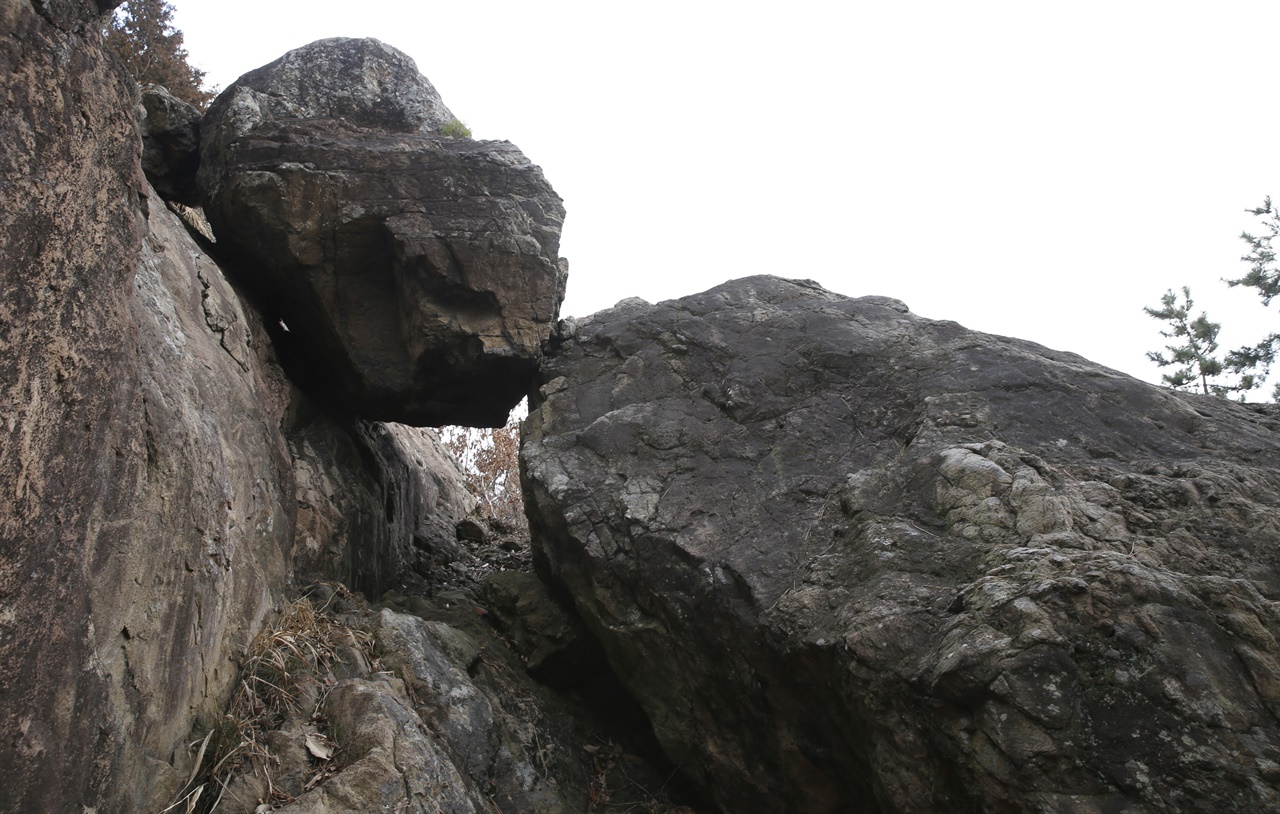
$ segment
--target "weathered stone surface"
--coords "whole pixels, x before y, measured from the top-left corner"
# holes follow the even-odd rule
[[[261,295],[271,319],[282,318],[292,339],[291,370],[306,389],[362,417],[408,423],[498,426],[531,385],[542,343],[555,321],[567,276],[557,254],[564,208],[542,174],[513,145],[431,135],[449,113],[406,57],[374,40],[324,40],[238,79],[211,107],[202,124],[200,190],[221,251],[241,265],[241,278]]]
[[[1275,410],[1161,390],[1067,354],[914,316],[888,298],[848,299],[807,283],[757,276],[656,306],[634,301],[586,320],[547,365],[541,397],[530,413],[522,455],[538,565],[567,587],[622,678],[644,706],[666,751],[729,812],[964,811],[1176,812],[1259,811],[1280,809],[1280,419]]]
[[[531,673],[553,685],[571,683],[573,670],[582,668],[590,656],[585,652],[590,638],[585,632],[580,621],[557,602],[544,582],[533,573],[505,570],[489,575],[484,584],[484,594],[496,623],[505,633]]]
[[[475,502],[466,489],[461,472],[442,447],[433,430],[314,414],[290,431],[288,438],[296,483],[297,521],[293,558],[296,580],[303,583],[316,579],[334,579],[375,597],[407,572],[430,570],[434,552],[456,548],[454,526],[472,510]]]
[[[63,180],[68,184],[96,185],[101,194],[51,200],[58,206],[39,241],[5,243],[26,255],[4,261],[8,369],[3,372],[10,418],[0,453],[9,493],[3,523],[3,713],[7,730],[24,734],[0,747],[2,810],[143,809],[173,776],[166,765],[198,716],[216,716],[236,671],[229,658],[243,647],[271,605],[271,591],[286,584],[291,477],[277,410],[250,344],[248,318],[215,265],[192,245],[179,220],[153,194],[145,208],[139,206],[137,132],[119,125],[125,136],[118,155],[85,162],[97,178]],[[122,93],[105,101],[120,102],[120,116],[132,124],[132,100]],[[87,121],[112,122],[108,111],[91,109]],[[88,133],[81,149],[104,146]]]
[[[392,133],[436,134],[454,117],[429,81],[421,75],[411,57],[375,39],[330,38],[310,43],[240,78],[227,92],[231,118],[228,130],[214,137],[224,149],[228,139],[239,138],[270,120],[340,119],[358,127]]]
[[[115,448],[89,451],[115,489],[114,497],[98,507],[103,526],[94,534],[88,624],[97,634],[97,666],[110,682],[110,704],[102,714],[119,732],[123,754],[111,794],[136,795],[124,808],[151,806],[168,762],[186,740],[194,720],[215,720],[236,677],[235,656],[246,646],[288,582],[293,519],[291,468],[280,422],[286,404],[254,348],[252,319],[212,261],[195,248],[181,222],[152,194],[148,227],[135,275],[128,321],[117,328],[134,335],[130,357],[115,373],[132,386],[129,411]]]
[[[574,744],[560,740],[541,742],[540,736],[567,726],[566,720],[552,721],[553,711],[540,702],[532,684],[515,672],[493,673],[502,663],[482,645],[495,641],[487,631],[476,637],[449,624],[385,610],[379,615],[377,635],[385,668],[404,678],[421,705],[431,711],[435,731],[453,756],[459,771],[490,796],[503,812],[574,812],[587,809],[587,777],[579,766]],[[490,670],[483,676],[471,674],[480,670],[482,658],[487,658]]]
[[[98,19],[70,3],[33,4],[0,2],[0,134],[0,389],[5,405],[0,444],[0,664],[0,805],[3,812],[158,810],[187,778],[186,743],[195,724],[217,721],[237,673],[232,657],[240,653],[289,584],[291,574],[338,576],[380,589],[411,556],[414,540],[452,534],[459,513],[447,510],[462,489],[452,468],[422,474],[418,462],[435,468],[442,454],[426,432],[334,419],[299,420],[300,397],[284,377],[261,322],[147,184],[140,165],[136,86],[98,48]],[[295,473],[328,478],[323,497],[295,486]],[[307,454],[327,445],[346,454],[322,463]],[[332,507],[354,513],[335,519]]]
[[[119,485],[111,476],[122,431],[135,420],[132,386],[117,374],[130,355],[129,292],[145,226],[137,201],[143,182],[138,166],[132,83],[104,62],[96,33],[97,5],[86,2],[0,0],[0,350],[0,489],[0,732],[0,811],[78,810],[109,786],[122,745],[118,730],[102,717],[112,691],[97,659],[97,631],[89,627],[94,549],[105,520],[102,505],[119,499]]]
[[[142,166],[148,180],[162,198],[191,206],[200,204],[196,188],[196,173],[199,165],[200,123],[202,115],[195,107],[174,97],[165,87],[157,85],[146,85],[141,88],[141,102],[139,125],[143,143]]]
[[[425,613],[451,618],[452,623],[392,611],[370,612],[356,597],[342,601],[345,621],[370,632],[379,656],[378,671],[339,666],[352,675],[337,682],[333,676],[316,676],[314,697],[289,713],[283,727],[269,735],[270,765],[246,765],[229,783],[223,807],[230,814],[250,814],[276,790],[298,797],[284,811],[415,811],[458,814],[497,810],[512,814],[573,814],[588,809],[590,774],[582,767],[577,751],[587,736],[565,705],[530,679],[497,635],[470,610],[437,613],[429,602],[420,604]],[[306,753],[305,734],[319,726],[338,748],[332,763],[326,767]],[[306,782],[328,767],[323,782]]]
[[[368,679],[354,678],[340,682],[326,697],[323,711],[344,753],[344,768],[334,777],[280,810],[296,814],[360,814],[371,811],[398,811],[416,814],[472,814],[485,811],[484,798],[454,764],[442,742],[434,736],[415,712],[401,680],[382,674]]]

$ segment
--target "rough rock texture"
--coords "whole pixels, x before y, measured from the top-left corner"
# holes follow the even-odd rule
[[[117,375],[131,353],[131,338],[120,329],[129,322],[129,294],[144,227],[137,199],[144,182],[137,164],[138,141],[130,80],[103,61],[96,31],[97,4],[0,0],[0,289],[0,488],[0,703],[0,811],[62,810],[42,798],[51,788],[63,790],[68,805],[91,801],[108,781],[121,741],[100,713],[109,702],[109,681],[96,664],[98,636],[120,633],[88,628],[93,557],[104,524],[103,505],[120,497],[112,460],[126,429],[136,418],[134,385]]]
[[[808,283],[760,277],[731,282],[703,294],[654,306],[634,301],[587,319],[549,362],[521,452],[539,569],[565,584],[620,675],[644,706],[666,751],[728,811],[1199,812],[1280,810],[1280,419],[1274,410],[1160,390],[1065,353],[913,316],[895,299],[847,299]]]
[[[199,164],[200,130],[201,113],[193,106],[176,98],[163,85],[142,85],[139,124],[143,145],[142,166],[148,180],[162,198],[195,207],[199,202],[196,186],[196,174]]]
[[[484,582],[484,594],[490,609],[508,635],[513,647],[520,653],[527,668],[532,674],[553,685],[561,685],[572,681],[574,674],[593,655],[585,652],[589,639],[580,621],[557,602],[544,582],[531,572],[504,570],[490,575]]]
[[[396,133],[436,134],[454,118],[431,83],[421,75],[411,57],[375,39],[330,38],[305,45],[240,78],[226,93],[234,122],[231,131],[218,137],[221,144],[223,138],[238,138],[269,120],[341,120],[357,127]]]
[[[374,587],[410,556],[415,539],[433,539],[457,522],[450,508],[462,487],[445,485],[451,474],[404,476],[429,454],[430,435],[335,418],[302,418],[307,402],[285,378],[262,323],[147,184],[142,171],[136,85],[100,49],[97,4],[0,0],[0,393],[4,405],[0,436],[0,732],[0,812],[155,810],[187,777],[191,731],[217,719],[236,678],[238,655],[289,587],[291,572],[332,574]],[[330,481],[323,496],[295,486],[295,476],[320,472]],[[341,447],[347,457],[320,463],[308,451]],[[357,516],[326,515],[334,506]]]
[[[4,695],[5,730],[22,734],[0,751],[0,772],[15,780],[0,791],[0,809],[30,811],[105,806],[111,810],[141,808],[166,778],[164,763],[188,734],[195,717],[216,715],[236,670],[230,657],[243,647],[271,606],[271,590],[287,582],[291,476],[275,399],[249,344],[248,318],[216,267],[193,247],[179,220],[153,195],[144,211],[132,190],[120,194],[121,212],[95,199],[62,201],[58,220],[86,227],[77,235],[97,257],[96,263],[6,264],[6,305],[22,316],[5,325],[41,331],[5,337],[18,370],[5,371],[10,419],[2,450],[4,481],[13,490],[5,504],[3,560]],[[107,248],[106,239],[134,223],[143,228],[140,245]],[[130,150],[114,171],[138,181],[136,132]],[[93,216],[118,219],[91,229]],[[23,299],[49,297],[47,308]],[[106,200],[116,197],[104,181]]]
[[[374,597],[410,571],[428,572],[434,566],[432,554],[456,548],[455,527],[474,509],[474,498],[468,493],[456,463],[446,454],[433,430],[347,419],[316,413],[289,434],[289,448],[293,459],[297,509],[295,548],[293,554],[296,580],[303,583],[316,579],[334,579]]]
[[[450,115],[407,57],[376,41],[335,39],[311,44],[241,78],[218,97],[203,121],[199,181],[206,212],[223,251],[240,265],[240,279],[260,294],[271,319],[282,318],[297,349],[290,370],[304,387],[363,417],[414,424],[499,425],[531,386],[542,344],[555,322],[567,275],[557,253],[564,208],[542,174],[512,144],[449,138],[430,134]]]
[[[388,604],[416,610],[370,609],[357,597],[321,584],[313,592],[313,600],[327,609],[324,639],[333,639],[334,624],[356,631],[369,645],[316,671],[290,674],[291,695],[299,701],[263,740],[273,757],[243,765],[227,782],[219,812],[250,814],[266,801],[287,812],[347,812],[392,811],[459,814],[577,814],[588,811],[651,811],[657,814],[694,814],[691,808],[676,809],[669,789],[672,770],[658,755],[641,756],[628,732],[598,728],[601,722],[580,704],[530,679],[519,653],[468,603],[433,602],[418,596]],[[293,646],[326,648],[321,639],[310,640],[306,631],[291,627]],[[592,758],[609,748],[609,765]]]

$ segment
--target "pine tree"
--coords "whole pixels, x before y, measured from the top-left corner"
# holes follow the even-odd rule
[[[1149,316],[1168,322],[1169,329],[1160,331],[1163,337],[1180,341],[1166,346],[1169,355],[1156,351],[1148,352],[1147,357],[1161,367],[1176,367],[1172,373],[1162,374],[1162,382],[1177,390],[1199,390],[1207,395],[1225,396],[1237,392],[1243,400],[1244,393],[1257,387],[1261,380],[1257,376],[1234,363],[1231,357],[1239,351],[1230,353],[1226,364],[1216,357],[1220,324],[1210,321],[1204,311],[1192,319],[1194,305],[1188,286],[1181,289],[1182,303],[1171,289],[1161,299],[1161,308],[1143,308]],[[1229,370],[1241,376],[1234,384],[1223,384],[1215,380]]]
[[[1269,306],[1274,298],[1280,295],[1280,270],[1277,266],[1277,254],[1271,242],[1280,234],[1280,212],[1273,207],[1271,198],[1267,195],[1262,206],[1245,211],[1263,219],[1264,234],[1258,235],[1245,231],[1239,236],[1249,245],[1249,253],[1240,259],[1250,265],[1250,270],[1242,277],[1225,281],[1232,287],[1243,286],[1256,289],[1264,306]],[[1227,356],[1227,367],[1236,371],[1247,370],[1260,370],[1260,376],[1265,377],[1276,358],[1280,343],[1280,333],[1272,333],[1261,340],[1258,344],[1233,350]],[[1280,382],[1273,392],[1273,399],[1280,401]]]
[[[1230,287],[1245,286],[1257,289],[1264,305],[1269,305],[1274,298],[1280,294],[1280,271],[1276,265],[1276,253],[1272,246],[1272,240],[1280,234],[1280,212],[1274,208],[1270,196],[1266,196],[1262,207],[1244,210],[1249,213],[1264,219],[1263,225],[1267,233],[1260,236],[1256,236],[1246,231],[1239,236],[1250,246],[1250,252],[1240,259],[1250,264],[1250,271],[1243,277],[1226,281]]]
[[[205,73],[189,64],[183,34],[172,26],[173,6],[164,0],[127,0],[112,17],[105,32],[105,42],[108,49],[116,55],[140,84],[152,83],[164,86],[176,97],[202,110],[216,95],[214,90],[204,88]]]

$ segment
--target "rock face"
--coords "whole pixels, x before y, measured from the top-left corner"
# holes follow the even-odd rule
[[[293,558],[295,579],[302,583],[317,579],[335,580],[374,597],[409,572],[431,570],[431,553],[455,547],[455,526],[474,509],[475,500],[467,491],[461,473],[431,430],[314,414],[289,433],[288,442],[293,464],[297,512]]]
[[[262,322],[143,178],[136,87],[99,49],[99,3],[0,1],[0,237],[0,390],[4,405],[0,448],[0,718],[0,812],[147,811],[162,809],[187,776],[186,743],[219,719],[239,669],[235,660],[291,587],[291,576],[331,575],[379,591],[416,557],[415,540],[431,541],[455,525],[466,502],[449,469],[418,473],[442,454],[429,433],[320,414],[284,376]],[[341,450],[323,461],[317,450]]]
[[[0,363],[0,389],[4,416],[0,436],[0,664],[0,728],[7,734],[0,748],[0,810],[53,810],[39,802],[47,787],[65,788],[67,803],[88,802],[105,783],[119,741],[94,713],[109,703],[110,686],[96,663],[95,631],[88,629],[93,554],[103,523],[101,505],[118,497],[119,483],[103,475],[138,404],[130,385],[116,374],[130,356],[128,301],[144,226],[137,202],[143,182],[136,158],[138,143],[129,79],[105,64],[91,28],[98,9],[91,3],[52,2],[41,6],[20,0],[0,1],[0,141]]]
[[[300,352],[291,371],[308,389],[363,417],[407,423],[499,426],[532,383],[542,344],[556,319],[567,275],[557,253],[564,208],[540,172],[510,143],[453,139],[435,134],[452,116],[406,56],[374,40],[336,40],[315,42],[239,79],[213,103],[203,122],[200,185],[207,215],[223,251],[239,265],[241,279],[261,297],[271,320],[282,319]]]
[[[840,297],[809,283],[759,277],[731,282],[703,294],[654,306],[634,301],[587,319],[548,363],[521,454],[540,571],[566,586],[619,674],[641,702],[668,754],[728,811],[1210,812],[1280,810],[1280,421],[1275,410],[1163,391],[1067,354],[914,316],[894,299]]]
[[[281,617],[278,630],[269,627],[248,663],[257,665],[243,687],[262,675],[291,700],[279,710],[279,696],[258,694],[254,700],[273,709],[236,738],[264,745],[273,756],[265,761],[257,750],[241,754],[236,770],[220,782],[204,781],[220,793],[219,812],[253,814],[265,801],[291,813],[397,811],[430,814],[573,814],[605,808],[695,814],[692,808],[677,808],[670,766],[633,751],[640,745],[624,730],[605,728],[578,702],[568,702],[531,678],[518,651],[468,603],[411,598],[412,612],[396,599],[374,609],[339,586],[315,585],[309,599],[293,603]],[[274,646],[324,656],[294,659],[286,674],[275,671],[270,653]],[[241,690],[232,710],[247,706],[248,694]]]

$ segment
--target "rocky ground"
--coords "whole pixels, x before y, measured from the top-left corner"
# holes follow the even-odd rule
[[[638,706],[623,690],[599,651],[532,572],[526,531],[494,531],[473,517],[464,522],[455,558],[411,577],[372,603],[336,583],[313,584],[264,631],[247,653],[239,691],[209,740],[191,744],[201,764],[176,801],[193,799],[201,809],[225,812],[417,811],[430,812],[632,812],[650,814],[691,814],[706,810],[660,750]]]

